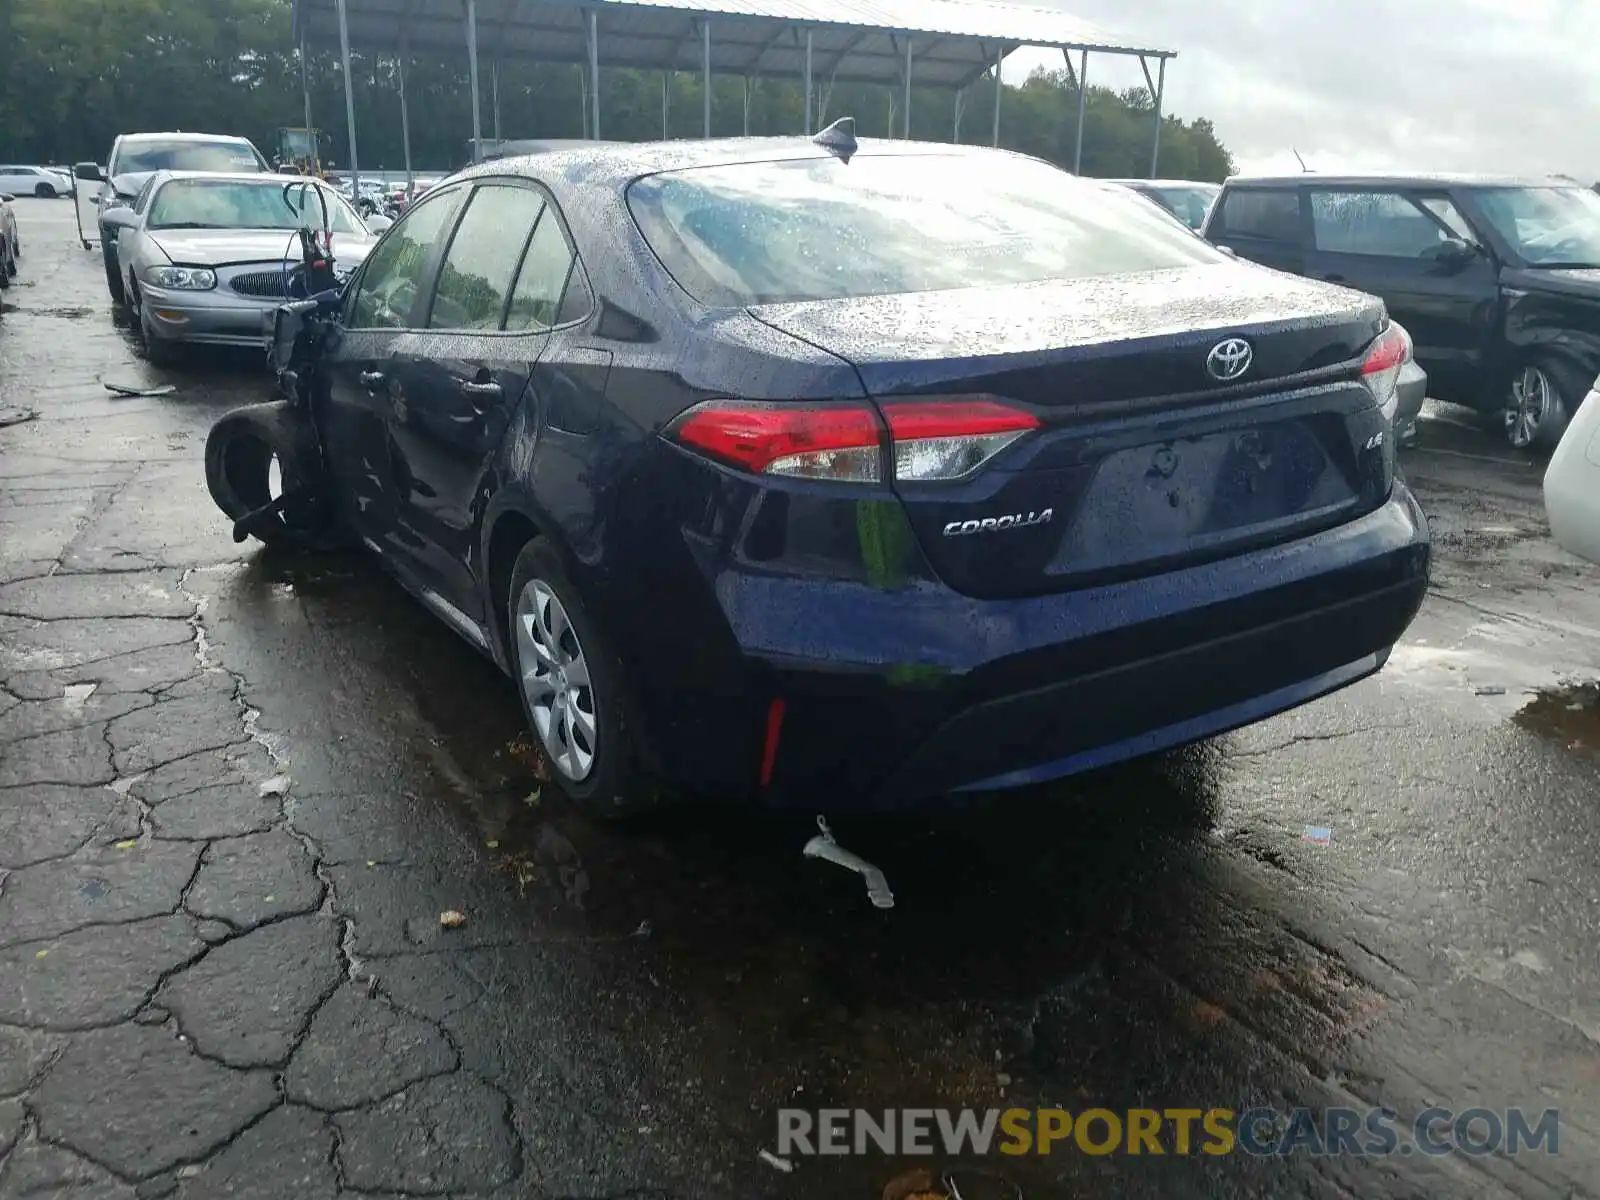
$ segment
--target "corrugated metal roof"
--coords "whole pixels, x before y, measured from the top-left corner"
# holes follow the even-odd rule
[[[989,0],[491,0],[477,0],[480,57],[522,58],[550,62],[586,62],[585,9],[597,10],[600,65],[698,71],[702,59],[701,22],[710,21],[713,72],[798,78],[804,72],[805,33],[811,31],[813,75],[822,80],[900,83],[908,37],[911,43],[914,83],[927,86],[964,87],[990,68],[996,56],[1026,45],[1172,57],[1175,51],[1139,45],[1055,9],[1021,7]],[[398,54],[404,44],[412,54],[465,56],[464,0],[345,0],[351,47],[361,53]],[[294,0],[295,35],[321,48],[337,48],[339,41],[336,0]]]

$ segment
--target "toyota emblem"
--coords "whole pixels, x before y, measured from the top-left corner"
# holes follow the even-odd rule
[[[1244,376],[1252,363],[1253,351],[1249,343],[1240,337],[1224,339],[1213,347],[1206,358],[1206,371],[1218,382],[1232,382]]]

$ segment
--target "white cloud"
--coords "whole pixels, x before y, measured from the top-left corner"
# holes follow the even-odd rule
[[[1600,73],[1594,69],[1592,48],[1600,43],[1600,4],[1590,0],[1199,0],[1010,0],[1062,9],[1122,36],[1180,52],[1168,68],[1165,109],[1181,117],[1208,116],[1243,170],[1296,170],[1295,149],[1313,169],[1567,173],[1586,181],[1600,180]],[[1089,83],[1122,88],[1144,84],[1137,60],[1090,55]],[[1023,76],[1036,65],[1060,66],[1057,51],[1024,50],[1007,60],[1007,79]]]

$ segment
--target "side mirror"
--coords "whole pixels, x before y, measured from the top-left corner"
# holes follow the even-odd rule
[[[368,231],[375,235],[380,235],[392,225],[393,221],[385,215],[375,213],[366,217],[365,224]]]
[[[1443,266],[1451,270],[1459,270],[1474,260],[1479,253],[1478,248],[1462,239],[1451,237],[1440,242],[1438,246],[1432,253],[1432,257]]]
[[[1213,244],[1217,250],[1231,258],[1237,259],[1239,257],[1236,251],[1232,248],[1228,246],[1219,244]]]
[[[101,168],[95,163],[78,163],[72,169],[72,173],[75,178],[92,182],[105,182],[105,175]]]
[[[107,226],[119,228],[131,227],[137,223],[138,217],[130,205],[124,202],[113,205],[109,204],[101,210],[100,220]]]

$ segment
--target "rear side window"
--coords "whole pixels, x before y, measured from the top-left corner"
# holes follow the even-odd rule
[[[478,188],[458,226],[441,269],[428,322],[428,328],[458,330],[499,330],[520,253],[544,206],[542,195],[533,189],[506,185],[489,185]]]
[[[1138,196],[1083,181],[1043,162],[1010,155],[928,154],[813,158],[727,165],[663,173],[638,180],[628,188],[628,204],[645,239],[679,285],[705,304],[723,306],[835,299],[1172,269],[1228,261]]]
[[[1241,188],[1227,191],[1222,200],[1219,215],[1221,228],[1213,233],[1294,244],[1301,241],[1301,219],[1299,191],[1293,188],[1277,189]]]
[[[1444,226],[1403,194],[1392,192],[1312,191],[1310,198],[1314,243],[1319,251],[1416,260],[1434,251],[1450,235]]]
[[[519,271],[507,319],[507,328],[522,331],[546,330],[566,318],[562,311],[562,302],[574,264],[574,257],[552,210],[547,207],[536,228]]]

